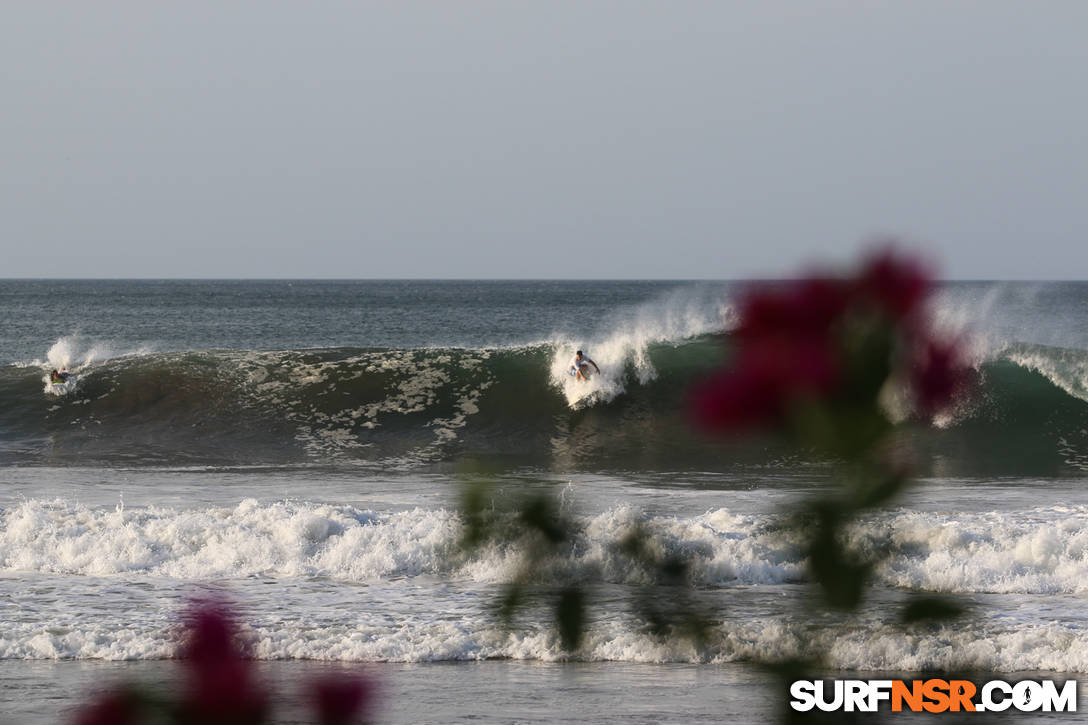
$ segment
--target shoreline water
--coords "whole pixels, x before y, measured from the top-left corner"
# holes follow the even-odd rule
[[[328,673],[361,672],[374,681],[377,691],[374,722],[409,725],[453,723],[571,722],[622,723],[684,722],[694,725],[736,720],[754,724],[776,722],[779,702],[767,686],[773,681],[767,674],[747,666],[642,665],[627,663],[551,663],[504,661],[405,664],[371,663],[364,667],[298,660],[258,663],[258,676],[270,686],[277,723],[312,723],[299,693],[301,683]],[[43,661],[23,662],[0,659],[0,680],[6,684],[0,696],[0,724],[45,725],[64,721],[81,702],[115,682],[140,682],[150,687],[177,686],[179,663],[168,660],[144,662]]]
[[[393,725],[415,725],[588,722],[604,725],[680,723],[687,725],[716,725],[723,722],[768,725],[781,722],[787,699],[775,675],[755,665],[743,663],[707,665],[615,663],[547,663],[504,660],[454,663],[371,663],[363,667],[334,663],[299,660],[263,662],[257,664],[258,677],[269,686],[276,723],[310,725],[316,722],[306,706],[303,682],[332,673],[362,673],[373,681],[377,690],[372,720]],[[0,714],[0,725],[51,725],[69,720],[81,702],[119,682],[136,683],[151,689],[177,687],[179,664],[171,659],[146,662],[48,661],[25,662],[0,659]],[[1088,699],[1088,678],[1076,673],[1027,671],[1004,673],[956,673],[955,677],[981,683],[990,680],[1078,680],[1078,705]],[[1055,722],[1088,722],[1088,711],[1082,706],[1077,713],[988,712],[986,722],[1044,723]],[[893,718],[895,722],[974,722],[973,714],[889,713],[887,707],[880,713],[861,716],[872,721]],[[945,676],[938,672],[881,671],[816,674],[812,678],[887,679],[914,680]]]

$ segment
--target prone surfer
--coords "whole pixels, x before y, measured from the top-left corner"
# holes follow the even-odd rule
[[[583,356],[583,350],[578,350],[572,360],[570,371],[577,379],[583,382],[588,381],[588,368],[591,364],[598,375],[601,372],[599,367],[592,359]]]
[[[70,377],[70,373],[63,371],[58,372],[58,369],[53,369],[50,374],[50,381],[55,384],[61,384],[67,382]]]

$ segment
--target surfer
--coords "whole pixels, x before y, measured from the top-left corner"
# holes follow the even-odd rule
[[[583,351],[578,350],[571,362],[570,374],[575,376],[579,381],[586,382],[589,378],[589,365],[592,365],[598,375],[601,372],[599,367],[593,360],[583,356]]]
[[[55,384],[62,384],[68,381],[70,377],[70,373],[53,369],[50,374],[50,381]]]

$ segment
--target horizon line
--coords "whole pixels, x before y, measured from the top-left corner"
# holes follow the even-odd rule
[[[567,278],[551,277],[211,277],[74,277],[34,277],[30,276],[0,277],[0,282],[92,282],[96,281],[133,282],[684,282],[693,283],[786,281],[804,278],[806,275],[705,278],[595,277],[571,277]],[[937,277],[935,282],[1000,282],[1033,283],[1047,282],[1060,283],[1088,282],[1088,279],[1078,278],[950,277]]]

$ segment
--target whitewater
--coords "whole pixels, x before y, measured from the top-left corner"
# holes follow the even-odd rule
[[[730,710],[749,722],[775,721],[771,679],[752,662],[821,655],[829,672],[1088,673],[1088,326],[1083,325],[1088,284],[948,283],[934,302],[937,322],[969,339],[980,382],[974,395],[942,420],[925,421],[888,411],[919,480],[906,495],[849,527],[849,546],[880,558],[871,595],[854,621],[812,610],[801,537],[780,524],[801,502],[834,486],[832,466],[771,439],[729,440],[702,435],[687,423],[686,390],[728,358],[737,283],[593,282],[1,282],[0,402],[0,722],[63,721],[85,688],[101,678],[143,676],[170,683],[178,614],[191,596],[212,592],[236,602],[265,677],[288,686],[303,669],[369,667],[403,707],[386,706],[383,722],[437,722],[426,702],[465,719],[502,722],[501,711],[464,705],[464,691],[500,704],[527,690],[565,693],[563,703],[520,702],[545,720],[560,713],[603,721],[717,721]],[[460,491],[479,476],[491,480],[492,505],[500,510],[527,493],[553,494],[578,532],[538,583],[547,588],[574,576],[588,582],[593,615],[584,646],[575,654],[563,651],[544,607],[529,607],[511,629],[495,620],[492,605],[523,562],[516,548],[495,544],[469,555],[461,549]],[[637,592],[659,586],[617,553],[615,542],[635,524],[652,534],[661,554],[688,558],[690,591],[715,617],[705,643],[655,638],[631,606]],[[940,626],[905,629],[892,615],[907,597],[932,594],[955,597],[968,615]],[[585,349],[604,371],[586,389],[565,373],[575,349]],[[47,384],[52,367],[75,373],[73,388],[59,391]],[[48,699],[40,693],[58,681],[66,695]],[[608,688],[611,711],[588,689]]]

